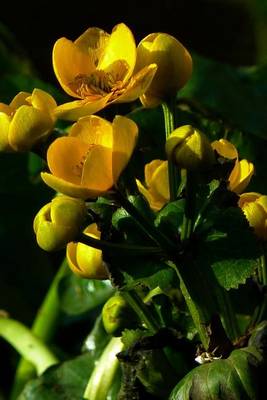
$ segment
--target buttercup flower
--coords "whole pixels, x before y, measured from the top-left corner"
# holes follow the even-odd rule
[[[76,120],[81,117],[95,113],[113,102],[129,102],[135,100],[144,93],[150,84],[158,67],[154,64],[147,65],[133,75],[136,62],[136,46],[134,38],[131,31],[125,24],[122,23],[115,26],[110,34],[98,28],[89,28],[77,39],[73,42],[65,38],[61,38],[55,43],[53,51],[53,65],[56,76],[63,89],[72,97],[79,99],[62,105],[57,108],[57,115],[62,118],[69,120]]]
[[[55,190],[73,197],[77,197],[85,199],[90,198],[95,198],[109,190],[117,181],[121,173],[127,164],[131,156],[137,140],[138,128],[134,122],[126,117],[116,116],[111,123],[97,116],[88,116],[81,119],[70,128],[69,136],[56,139],[48,148],[47,157],[48,165],[51,173],[41,173],[42,178],[46,184]]]
[[[251,192],[249,193],[245,193],[241,194],[239,201],[239,205],[243,211],[250,225],[254,230],[257,236],[263,240],[267,240],[267,195],[262,195],[258,193]]]
[[[239,161],[238,156],[238,152],[234,145],[225,139],[221,139],[213,142],[212,145],[213,149],[216,150],[219,155],[230,160],[236,159],[234,167],[231,172],[228,178],[229,183],[228,184],[228,189],[236,193],[240,194],[248,185],[254,173],[254,164],[245,159]]]
[[[139,191],[142,193],[149,203],[150,207],[155,211],[159,210],[169,201],[170,197],[169,189],[168,172],[168,162],[161,160],[154,160],[149,163],[145,165],[145,186],[138,180],[136,180]]]
[[[193,171],[206,169],[215,163],[215,155],[210,143],[206,135],[197,129],[190,125],[186,125],[175,129],[167,139],[165,148],[168,158],[173,160],[176,165],[180,168],[184,168]]]
[[[170,35],[165,33],[152,33],[145,37],[139,44],[137,48],[137,63],[136,70],[140,69],[152,63],[157,64],[158,68],[151,84],[148,88],[145,93],[141,95],[140,99],[144,106],[148,107],[152,107],[156,106],[171,96],[175,96],[178,90],[183,87],[190,77],[192,72],[192,58],[187,50],[177,39]]]
[[[58,250],[74,239],[79,232],[86,217],[86,210],[85,201],[61,195],[56,197],[49,203],[42,207],[35,217],[33,225],[36,236],[37,243],[43,250],[50,251]]]
[[[28,151],[37,143],[46,137],[53,128],[55,121],[54,111],[57,105],[52,96],[45,92],[39,89],[34,89],[32,94],[25,92],[21,92],[16,95],[9,105],[0,103],[0,151]]]
[[[66,253],[69,266],[75,274],[84,278],[91,279],[108,279],[108,274],[105,265],[102,259],[102,251],[78,242],[78,243],[71,242],[67,246],[67,251]],[[92,237],[96,239],[100,239],[100,232],[97,228],[97,225],[94,223],[87,227],[84,231],[85,234]]]

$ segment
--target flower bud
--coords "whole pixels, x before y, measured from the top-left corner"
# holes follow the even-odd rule
[[[166,100],[171,96],[175,96],[178,90],[185,85],[192,73],[192,58],[187,50],[177,39],[170,35],[165,33],[152,33],[145,37],[139,44],[137,48],[137,62],[136,69],[139,70],[147,65],[154,63],[157,65],[157,70],[151,84],[146,91],[147,92],[139,98],[145,107],[154,107]]]
[[[37,214],[34,220],[34,232],[35,232],[38,245],[44,250],[51,251],[57,250],[63,247],[69,242],[73,240],[77,235],[82,227],[86,216],[86,209],[85,202],[79,199],[75,199],[64,195],[61,195],[56,197],[49,203],[44,206]]]
[[[206,135],[197,129],[190,125],[185,125],[174,130],[168,138],[166,142],[166,147],[165,147],[168,158],[173,160],[176,165],[180,168],[184,168],[192,171],[208,169],[211,165],[215,163],[215,155],[210,143]]]
[[[240,195],[239,204],[247,219],[250,225],[254,230],[257,236],[263,240],[267,240],[267,195],[262,195],[258,193],[251,192],[249,193],[244,193]]]
[[[0,128],[1,132],[0,139],[0,151],[17,151],[21,152],[31,150],[31,148],[49,135],[53,128],[56,121],[55,113],[55,109],[57,105],[55,101],[51,95],[39,89],[34,89],[32,94],[25,92],[21,92],[16,95],[9,105],[0,103]]]
[[[136,179],[136,182],[139,190],[147,200],[151,208],[155,211],[160,210],[170,199],[169,187],[168,172],[168,162],[166,161],[156,159],[145,165],[145,186],[140,181]]]
[[[97,279],[101,280],[108,279],[108,273],[102,258],[102,251],[79,242],[77,243],[72,242],[67,244],[67,252],[66,252],[68,263],[73,272],[77,275],[84,278],[91,279]],[[95,223],[91,224],[83,231],[85,232],[83,233],[96,239],[100,239],[100,232],[97,228],[97,225]]]
[[[107,333],[111,334],[114,336],[121,336],[121,334],[124,329],[128,329],[133,328],[136,322],[136,318],[131,308],[122,296],[118,294],[116,294],[109,299],[105,304],[102,310],[102,316],[103,324]]]

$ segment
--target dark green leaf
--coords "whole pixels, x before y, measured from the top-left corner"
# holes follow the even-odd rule
[[[219,209],[213,216],[213,227],[206,237],[198,243],[198,261],[205,269],[205,265],[210,265],[215,276],[220,285],[226,289],[237,288],[240,284],[245,283],[246,279],[251,276],[258,265],[258,258],[260,255],[260,248],[256,238],[243,213],[239,208],[231,207],[225,210]]]
[[[75,315],[82,314],[89,311],[102,304],[112,295],[113,291],[109,281],[89,280],[84,279],[80,278],[72,273],[62,279],[59,285],[59,296],[61,309],[66,313],[70,315]]]

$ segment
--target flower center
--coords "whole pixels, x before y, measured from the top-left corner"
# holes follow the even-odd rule
[[[115,96],[116,95],[123,90],[123,83],[121,80],[117,80],[114,74],[100,70],[95,70],[92,74],[88,75],[80,74],[76,76],[74,80],[70,83],[70,87],[82,98],[91,97],[95,97],[104,96],[112,92]]]

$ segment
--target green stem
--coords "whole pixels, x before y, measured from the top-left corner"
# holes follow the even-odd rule
[[[261,282],[260,282],[265,288],[266,291],[267,287],[267,267],[264,245],[263,246],[263,253],[260,258],[260,264],[261,278]],[[262,302],[259,308],[259,312],[258,310],[255,326],[256,325],[261,322],[264,317],[265,314],[267,309],[267,294],[265,291],[264,293],[264,297]]]
[[[133,291],[121,291],[122,295],[130,306],[138,316],[142,322],[144,322],[147,328],[151,330],[154,334],[155,333],[159,330],[160,326],[156,320],[154,318],[150,312],[148,308],[144,303],[139,297],[137,293]]]
[[[240,335],[240,333],[235,313],[234,312],[229,294],[225,289],[220,287],[215,283],[216,287],[214,289],[218,302],[224,326],[228,336],[232,341],[235,341]]]
[[[181,173],[183,174],[185,181],[185,202],[186,200],[185,207],[183,221],[181,233],[181,239],[182,241],[187,240],[189,239],[192,233],[194,225],[194,221],[195,199],[196,194],[195,187],[195,179],[193,173],[187,170],[182,170]]]
[[[119,366],[119,362],[116,356],[116,354],[123,350],[123,344],[120,338],[113,337],[110,341],[103,352],[94,369],[89,379],[84,395],[83,399],[96,400],[107,400],[107,394],[109,390]]]
[[[37,314],[32,326],[32,333],[34,334],[45,343],[47,343],[52,339],[57,325],[60,312],[60,308],[57,289],[59,282],[67,273],[69,269],[66,261],[64,260],[55,276],[49,289]],[[11,400],[15,400],[18,396],[23,388],[26,382],[35,375],[35,368],[25,359],[21,359],[18,365],[10,398]]]
[[[171,98],[170,101],[162,103],[162,107],[164,116],[165,130],[166,140],[174,130],[175,128],[175,98]],[[168,160],[168,173],[169,179],[170,197],[170,201],[174,201],[177,197],[178,187],[178,174],[177,169],[173,162],[170,160]]]
[[[127,211],[129,215],[131,215],[139,226],[147,235],[150,238],[164,251],[168,253],[173,253],[177,251],[177,246],[170,240],[158,229],[142,214],[139,211],[118,189],[116,195],[119,202],[123,208]]]
[[[38,338],[25,326],[21,323],[15,320],[9,318],[1,317],[0,320],[0,335],[22,355],[26,359],[32,363],[35,367],[38,375],[42,374],[47,368],[59,362],[54,355],[39,338]]]
[[[123,243],[114,243],[103,240],[97,239],[87,235],[83,234],[81,234],[76,240],[76,241],[95,248],[103,250],[116,250],[122,252],[131,253],[137,255],[155,254],[156,255],[162,254],[162,252],[161,248],[157,247],[147,246],[135,245],[131,245]]]

